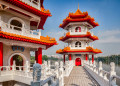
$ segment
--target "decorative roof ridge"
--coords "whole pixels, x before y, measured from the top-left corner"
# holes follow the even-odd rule
[[[45,36],[40,36],[40,39],[29,37],[20,35],[7,32],[1,31],[0,30],[0,34],[3,34],[8,36],[15,37],[23,39],[36,41],[46,43],[55,43],[57,46],[57,40],[56,42],[55,38],[52,38],[48,36],[44,37]]]
[[[96,21],[95,23],[95,19],[89,15],[88,14],[87,10],[86,12],[81,12],[78,8],[77,11],[74,13],[70,13],[69,11],[69,15],[64,19],[63,20],[62,24],[59,25],[59,27],[64,28],[68,23],[73,22],[81,22],[85,21],[89,23],[94,27],[99,26],[99,25]]]
[[[6,2],[12,3],[13,5],[16,5],[16,6],[20,7],[21,4],[22,4],[22,6],[21,7],[22,7],[22,9],[26,7],[27,10],[28,8],[33,8],[33,10],[43,13],[43,14],[46,14],[47,16],[52,16],[49,10],[46,10],[44,7],[39,7],[42,8],[42,10],[41,9],[38,9],[30,5],[27,3],[21,1],[21,0],[5,0]],[[23,8],[22,6],[24,6]],[[29,6],[29,7],[28,7]],[[44,9],[44,10],[43,10]]]
[[[78,51],[84,52],[82,51],[87,52],[100,53],[102,53],[102,51],[101,50],[96,48],[95,50],[94,48],[90,46],[86,47],[86,49],[70,49],[70,47],[66,46],[68,47],[64,47],[64,49],[60,49],[55,52],[58,53],[62,53],[72,51],[70,52],[75,51],[73,52]]]
[[[61,40],[61,41],[68,37],[75,36],[75,37],[78,36],[83,36],[87,37],[94,38],[94,40],[98,40],[98,37],[94,35],[92,35],[88,30],[86,34],[73,35],[70,34],[70,32],[67,32],[65,36],[60,37],[59,40]]]

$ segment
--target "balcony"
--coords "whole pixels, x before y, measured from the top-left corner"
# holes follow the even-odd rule
[[[40,39],[41,34],[41,30],[29,30],[28,28],[22,27],[18,27],[4,22],[0,20],[0,23],[1,31],[15,34],[24,36],[29,37]]]
[[[18,0],[25,3],[35,8],[40,10],[40,0]]]

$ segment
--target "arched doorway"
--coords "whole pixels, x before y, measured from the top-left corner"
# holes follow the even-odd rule
[[[80,58],[76,58],[75,63],[76,66],[81,66],[81,59]]]
[[[16,66],[23,66],[23,58],[19,55],[15,55],[11,58],[10,63],[11,67],[13,65],[13,61],[17,62],[16,63]]]
[[[8,60],[8,65],[12,65],[13,63],[13,57],[17,55],[22,57],[23,61],[23,67],[26,61],[28,61],[26,57],[26,56],[21,53],[15,53],[11,54],[11,55]]]

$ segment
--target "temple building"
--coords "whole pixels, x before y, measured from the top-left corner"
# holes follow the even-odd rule
[[[90,42],[91,43],[96,40],[98,40],[98,37],[94,35],[89,31],[92,29],[96,27],[97,26],[99,26],[99,24],[95,22],[94,18],[90,17],[88,14],[88,12],[81,12],[78,7],[77,11],[74,13],[69,13],[69,14],[66,18],[65,20],[64,18],[62,25],[61,23],[59,27],[65,29],[63,30],[67,30],[67,31],[66,35],[59,38],[59,40],[64,42],[69,44],[68,45],[67,47],[64,47],[64,49],[60,49],[56,51],[56,53],[61,54],[63,55],[64,62],[65,64],[65,60],[66,56],[65,55],[68,55],[69,60],[72,60],[76,63],[74,63],[76,66],[83,65],[83,61],[89,59],[90,55],[92,56],[92,63],[94,60],[94,55],[100,53],[102,53],[101,50],[97,49],[94,49],[93,46],[90,46]]]
[[[40,64],[42,64],[42,50],[45,50],[57,44],[55,38],[52,38],[48,36],[46,37],[41,36],[41,30],[45,29],[43,27],[45,23],[47,18],[51,16],[51,12],[50,14],[49,10],[45,10],[43,6],[43,0],[0,0],[0,66],[5,66],[12,65],[14,59],[16,62],[16,66],[22,66],[24,65],[26,61],[30,61],[30,51],[34,51],[35,53],[35,57],[36,61]],[[22,59],[21,62],[19,62],[20,60],[17,59]]]

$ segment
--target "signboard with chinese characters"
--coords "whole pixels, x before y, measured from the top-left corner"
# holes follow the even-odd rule
[[[18,46],[12,46],[12,50],[15,51],[16,50],[20,50],[20,51],[24,52],[24,47]]]
[[[77,54],[74,56],[81,56],[81,54]]]

